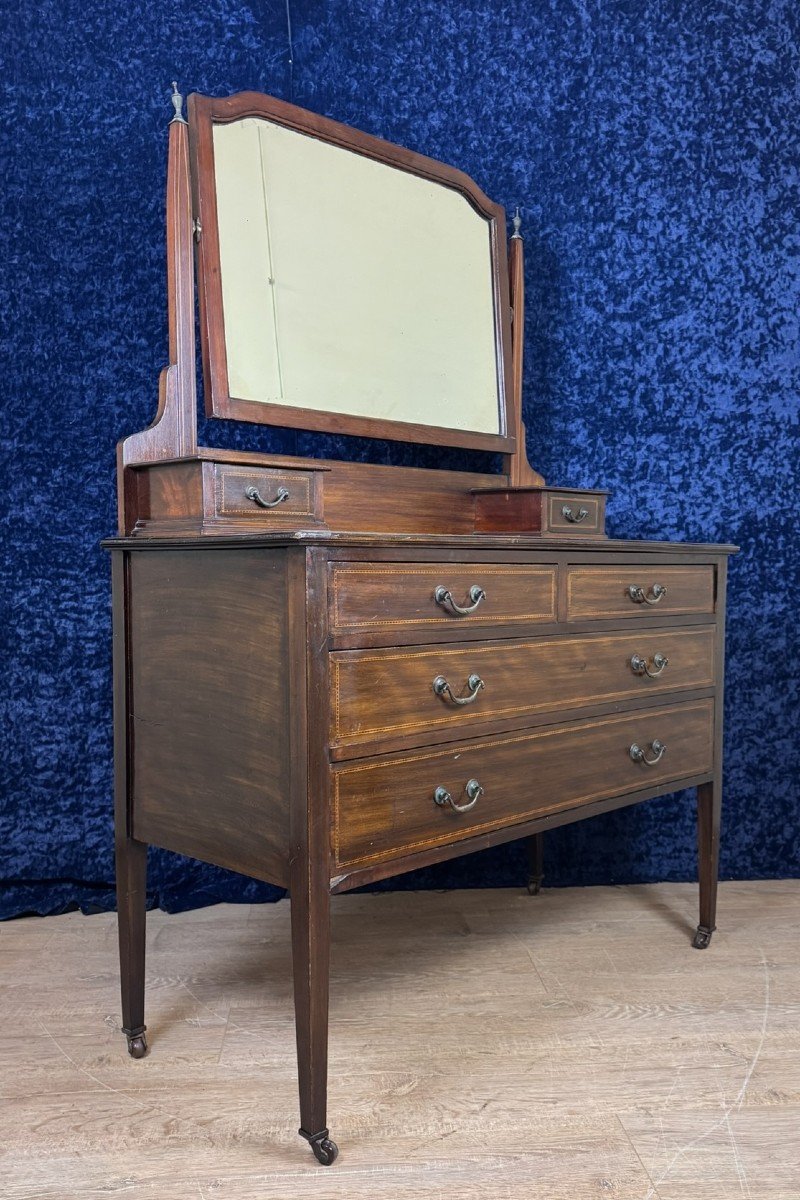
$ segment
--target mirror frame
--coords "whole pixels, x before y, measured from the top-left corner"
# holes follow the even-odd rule
[[[513,453],[517,447],[509,419],[509,399],[512,394],[511,351],[511,311],[509,294],[505,210],[487,197],[470,177],[457,169],[267,95],[244,91],[222,99],[194,93],[188,97],[189,133],[195,216],[201,233],[196,239],[201,339],[207,416],[338,434],[348,434],[417,443]],[[231,123],[248,117],[261,118],[440,184],[459,192],[489,224],[499,411],[499,434],[461,430],[242,399],[230,395],[225,341],[212,126],[219,123]]]

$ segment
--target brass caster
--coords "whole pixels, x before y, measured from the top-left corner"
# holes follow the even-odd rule
[[[145,1026],[140,1029],[132,1033],[125,1030],[128,1046],[128,1052],[131,1057],[135,1059],[142,1059],[148,1052],[148,1046],[145,1034]]]
[[[712,934],[715,931],[699,925],[692,941],[692,947],[699,950],[706,949],[710,945]]]
[[[310,1134],[301,1128],[298,1133],[308,1141],[317,1160],[321,1165],[330,1166],[335,1162],[339,1152],[336,1143],[328,1137],[328,1128],[316,1134]]]

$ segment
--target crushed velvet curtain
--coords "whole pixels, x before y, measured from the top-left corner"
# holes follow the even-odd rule
[[[530,458],[550,482],[613,489],[608,522],[613,536],[739,542],[731,573],[722,875],[747,879],[798,873],[797,646],[798,541],[797,497],[800,274],[797,61],[800,50],[800,11],[795,0],[726,0],[694,5],[675,0],[534,0],[528,3],[365,0],[291,1],[291,63],[285,4],[221,0],[193,5],[45,0],[17,7],[6,23],[1,303],[5,350],[2,434],[5,458],[3,579],[1,915],[113,904],[109,569],[98,540],[114,529],[114,443],[151,421],[165,352],[164,185],[169,81],[207,93],[262,89],[466,169],[495,200],[524,208],[527,288],[525,402]],[[695,877],[693,796],[682,794],[556,831],[546,841],[550,884],[587,884]],[[205,422],[205,443],[426,465],[482,464],[482,456]],[[154,853],[150,872],[151,902],[174,910],[216,900],[274,899],[277,891],[173,855]],[[525,877],[522,847],[511,845],[390,882],[392,888],[520,884]]]

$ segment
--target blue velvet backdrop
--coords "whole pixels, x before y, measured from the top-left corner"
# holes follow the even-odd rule
[[[637,0],[532,0],[528,3],[292,1],[294,68],[289,67],[285,5],[222,0],[198,5],[40,0],[5,13],[3,221],[4,417],[8,547],[2,556],[3,738],[2,914],[112,901],[109,564],[97,541],[114,529],[114,443],[151,420],[166,352],[163,203],[169,82],[218,95],[248,87],[270,92],[466,169],[494,199],[524,208],[527,240],[526,411],[532,460],[552,482],[612,488],[609,522],[612,535],[740,542],[731,577],[723,876],[756,877],[796,874],[798,869],[797,650],[794,627],[798,572],[796,501],[800,178],[797,84],[800,22],[796,0]],[[549,837],[547,870],[551,884],[690,878],[695,870],[692,796],[685,794],[560,830]],[[171,855],[156,854],[150,871],[154,900],[168,908],[277,894],[242,879]],[[216,424],[205,441],[427,464],[432,451]],[[511,846],[395,881],[394,887],[519,883],[524,877],[522,849]]]

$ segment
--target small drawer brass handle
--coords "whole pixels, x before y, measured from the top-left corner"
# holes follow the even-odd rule
[[[657,739],[651,742],[652,758],[647,758],[646,753],[635,743],[630,746],[629,753],[632,760],[637,763],[641,763],[649,766],[654,765],[659,762],[666,752],[666,745]]]
[[[669,659],[664,655],[658,652],[653,657],[651,666],[644,657],[637,654],[633,655],[630,660],[630,666],[634,673],[638,675],[642,675],[652,678],[657,678],[669,664]]]
[[[585,520],[589,513],[585,507],[581,507],[576,515],[570,506],[564,504],[561,511],[564,518],[569,522],[574,524],[578,524]]]
[[[475,584],[470,587],[468,595],[471,605],[466,607],[459,606],[454,600],[451,591],[441,585],[436,587],[434,593],[435,602],[442,607],[450,614],[459,616],[468,615],[474,612],[485,598],[486,594],[483,588]]]
[[[461,706],[471,704],[476,700],[479,693],[485,686],[484,682],[478,674],[472,674],[468,677],[467,684],[468,694],[464,696],[457,696],[444,676],[438,675],[433,682],[433,689],[436,695],[450,700],[453,704]]]
[[[457,813],[464,813],[469,811],[476,805],[478,800],[484,793],[484,789],[476,779],[471,779],[467,782],[465,790],[470,799],[468,803],[462,805],[456,804],[450,792],[440,786],[434,790],[434,801],[437,806],[444,807],[448,806]]]
[[[655,582],[646,593],[640,585],[630,585],[627,589],[627,593],[629,597],[633,602],[638,604],[645,603],[649,605],[654,605],[660,602],[667,592],[667,588]]]
[[[245,493],[246,498],[254,502],[259,508],[270,509],[289,499],[289,491],[284,487],[279,487],[275,497],[272,501],[265,500],[260,494],[256,486],[252,485],[246,488]]]

